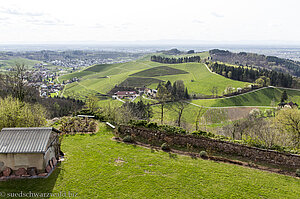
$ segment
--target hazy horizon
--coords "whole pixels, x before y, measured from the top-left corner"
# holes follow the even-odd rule
[[[300,31],[299,12],[300,2],[295,0],[275,1],[268,0],[264,1],[254,0],[241,1],[233,0],[226,1],[216,0],[209,1],[183,0],[172,0],[144,2],[136,0],[126,1],[117,0],[105,1],[88,0],[84,1],[72,1],[68,0],[62,1],[13,0],[4,2],[0,7],[0,15],[1,33],[0,44],[37,44],[92,43],[144,43],[162,42],[171,44],[194,43],[210,44],[214,43],[258,45],[300,45]]]

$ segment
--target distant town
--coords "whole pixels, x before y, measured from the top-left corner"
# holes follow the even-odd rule
[[[15,60],[15,64],[16,63],[25,61],[25,65],[29,68],[28,72],[28,76],[30,76],[29,84],[39,89],[40,93],[40,96],[46,98],[52,96],[58,96],[59,92],[62,91],[65,86],[70,83],[80,80],[76,77],[69,80],[61,82],[58,79],[59,76],[81,70],[87,67],[99,64],[107,64],[122,63],[132,61],[136,59],[143,54],[139,53],[118,52],[98,51],[92,51],[76,50],[59,52],[57,51],[44,50],[42,51],[35,51],[13,52],[0,52],[0,69],[3,71],[9,71],[14,70],[9,66],[14,63],[14,62],[9,60]],[[6,62],[8,60],[11,62]]]

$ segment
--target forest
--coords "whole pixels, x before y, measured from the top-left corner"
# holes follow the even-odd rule
[[[152,56],[151,57],[151,61],[159,62],[159,63],[176,64],[181,63],[196,62],[200,62],[201,60],[200,56],[183,57],[177,58],[173,58],[158,56],[154,55]]]
[[[260,79],[258,79],[263,77],[267,78],[267,82],[262,85],[263,86],[269,86],[288,87],[292,87],[293,81],[293,79],[291,75],[271,70],[254,68],[252,67],[243,67],[241,66],[237,67],[215,62],[211,63],[207,62],[212,71],[223,76],[234,80],[250,82],[255,83],[253,82],[259,83]]]
[[[300,77],[300,62],[288,59],[279,58],[274,56],[269,56],[261,55],[254,53],[238,52],[240,53],[233,53],[227,50],[224,50],[214,49],[209,51],[211,58],[212,61],[218,61],[226,63],[233,64],[241,66],[245,66],[262,67],[267,69],[271,69],[280,72],[288,73],[294,76]]]

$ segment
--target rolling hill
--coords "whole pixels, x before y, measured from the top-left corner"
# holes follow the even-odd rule
[[[173,82],[177,80],[183,80],[190,94],[212,95],[211,91],[213,87],[218,87],[218,95],[221,95],[227,86],[231,86],[235,88],[247,86],[250,83],[231,80],[215,73],[211,73],[203,63],[163,64],[149,61],[151,55],[149,55],[136,61],[124,63],[99,65],[92,66],[84,70],[77,72],[68,74],[60,77],[60,81],[69,79],[73,77],[79,77],[81,81],[68,84],[63,95],[68,96],[76,94],[80,96],[85,96],[91,93],[99,93],[106,94],[116,85],[128,87],[141,87],[146,86],[150,88],[156,88],[158,83],[162,81],[169,81]],[[192,100],[192,103],[207,107],[219,107],[242,106],[270,106],[271,104],[276,105],[279,103],[281,94],[284,90],[276,88],[267,88],[257,91],[229,98],[219,99],[210,99]],[[300,91],[287,89],[290,100],[299,104],[300,104]],[[201,55],[206,56],[207,52]]]
[[[173,82],[177,80],[183,80],[190,93],[193,93],[205,95],[211,95],[211,90],[214,86],[218,88],[219,93],[222,93],[227,86],[238,87],[244,87],[249,83],[236,81],[214,74],[207,70],[206,66],[201,63],[168,64],[164,64],[148,61],[149,59],[142,58],[142,59],[136,61],[116,64],[98,65],[92,66],[84,70],[62,76],[58,79],[61,81],[71,79],[76,76],[81,81],[67,85],[64,95],[68,96],[70,92],[80,93],[82,94],[88,90],[104,94],[107,93],[116,85],[132,87],[141,87],[146,86],[152,88],[156,88],[158,83],[161,81],[169,81]]]
[[[278,106],[276,105],[280,102],[281,94],[285,89],[287,93],[289,98],[288,101],[292,101],[298,103],[296,104],[300,104],[300,90],[296,90],[279,88],[274,88],[270,87],[268,88],[264,88],[253,92],[227,98],[219,99],[210,99],[196,100],[192,100],[192,103],[203,106],[208,107],[220,107],[241,106],[271,106],[272,103],[273,105],[274,106]]]

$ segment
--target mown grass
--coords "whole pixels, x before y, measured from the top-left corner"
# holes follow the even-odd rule
[[[185,85],[190,93],[209,95],[212,95],[212,90],[213,86],[218,88],[218,95],[222,95],[222,94],[226,87],[231,86],[235,88],[242,87],[246,86],[249,83],[232,80],[216,74],[209,72],[204,64],[200,63],[185,63],[183,64],[177,64],[169,65],[169,67],[186,71],[189,74],[182,74],[165,76],[157,77],[157,78],[165,81],[169,80],[173,82],[177,80],[183,80]],[[154,88],[158,85],[154,84],[153,83],[152,88]]]
[[[5,182],[0,182],[0,190],[5,193],[18,192],[33,192],[44,193],[50,192],[55,193],[64,192],[77,193],[78,198],[298,198],[300,194],[300,180],[295,178],[224,163],[219,163],[207,160],[197,159],[193,159],[187,156],[177,155],[170,156],[167,152],[156,151],[141,147],[117,142],[111,140],[112,134],[102,126],[101,130],[95,135],[84,135],[64,136],[62,143],[62,149],[66,155],[65,159],[54,173],[47,179],[16,180]]]

